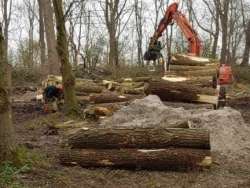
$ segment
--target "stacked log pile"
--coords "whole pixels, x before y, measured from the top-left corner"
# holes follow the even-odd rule
[[[212,162],[210,148],[209,131],[201,129],[177,128],[163,128],[160,127],[156,128],[86,128],[79,131],[73,135],[68,139],[68,144],[69,148],[65,149],[60,152],[60,163],[67,165],[77,164],[83,167],[107,167],[130,168],[166,170],[179,170],[200,169],[206,167],[210,167]]]
[[[210,59],[194,57],[179,54],[174,56],[173,61],[173,65],[170,66],[171,71],[168,76],[172,76],[172,78],[168,80],[163,80],[159,78],[155,80],[151,77],[122,78],[118,80],[98,80],[76,79],[76,92],[78,100],[81,104],[88,104],[90,103],[95,104],[118,103],[129,102],[135,99],[141,98],[147,95],[157,95],[164,101],[189,102],[198,102],[216,104],[218,99],[216,90],[212,89],[213,83],[213,78],[216,74],[218,63],[212,62]],[[44,83],[44,85],[54,84],[62,82],[62,77],[50,75]],[[177,80],[179,76],[181,79]]]

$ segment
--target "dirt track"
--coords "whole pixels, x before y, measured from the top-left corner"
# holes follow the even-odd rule
[[[111,170],[109,169],[83,169],[79,167],[64,167],[59,164],[57,158],[57,152],[59,149],[61,135],[51,128],[50,123],[51,118],[55,121],[63,121],[63,117],[59,114],[50,116],[44,115],[36,104],[31,102],[32,103],[15,103],[13,107],[17,137],[20,143],[28,147],[32,151],[39,153],[46,159],[47,165],[42,165],[33,169],[29,174],[23,174],[19,178],[20,181],[24,183],[25,187],[95,187],[109,187],[107,188],[125,187],[179,187],[250,187],[250,163],[246,164],[236,160],[234,163],[216,163],[211,169],[200,172],[184,172],[180,173],[172,172],[142,171]],[[229,103],[238,110],[242,112],[246,122],[250,123],[250,118],[249,114],[250,108],[250,103],[244,103],[240,100],[236,100]],[[193,108],[192,103],[186,106],[186,108]],[[172,105],[176,107],[184,104],[179,104],[173,103]],[[223,155],[222,158],[217,161],[223,161]]]

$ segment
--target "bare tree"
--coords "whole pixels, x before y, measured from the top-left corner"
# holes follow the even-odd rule
[[[65,16],[63,12],[63,9],[62,0],[53,0],[53,4],[55,13],[57,30],[57,49],[61,62],[61,69],[62,73],[64,90],[65,108],[67,114],[69,115],[73,115],[77,113],[78,111],[78,107],[75,92],[75,80],[74,76],[72,72],[72,67],[69,61],[69,54],[67,36],[65,24]]]
[[[216,1],[214,0],[213,1],[207,0],[202,0],[202,1],[207,9],[211,17],[211,24],[206,24],[211,26],[208,28],[202,24],[202,21],[198,19],[198,18],[195,11],[191,5],[193,16],[193,17],[199,27],[204,31],[213,37],[212,48],[211,52],[211,56],[214,58],[216,58],[217,54],[217,48],[219,39],[220,29],[220,22],[219,9],[217,9],[214,2]],[[208,17],[206,16],[204,15],[204,17]]]
[[[118,66],[119,64],[119,49],[118,45],[119,41],[119,36],[118,32],[121,17],[126,6],[127,2],[127,0],[123,0],[122,4],[120,0],[105,0],[105,7],[103,7],[104,12],[105,16],[106,26],[108,30],[109,36],[109,48],[110,46],[109,55],[109,64],[112,65]]]
[[[33,68],[34,62],[33,43],[34,45],[34,25],[36,14],[35,12],[36,2],[35,0],[25,0],[24,3],[25,4],[28,15],[29,26],[29,30],[28,47],[28,57],[27,61],[29,62],[24,62],[27,64],[28,68]]]
[[[4,39],[5,43],[5,50],[7,58],[8,56],[8,50],[9,34],[9,27],[11,19],[12,11],[13,1],[11,0],[1,0],[1,6],[3,10],[2,9],[3,17],[4,34],[5,41]]]
[[[56,48],[56,37],[54,27],[55,26],[54,21],[54,17],[52,4],[51,0],[41,0],[41,6],[43,10],[44,14],[45,31],[46,35],[47,48],[48,62],[48,73],[51,74],[59,74],[60,72],[60,63],[58,55]]]
[[[42,7],[42,0],[38,0],[39,8],[39,32],[40,38],[39,42],[40,46],[40,59],[43,69],[46,63],[46,50],[45,37],[44,20],[44,11]]]
[[[244,53],[242,63],[243,66],[248,65],[249,65],[250,51],[250,21],[249,19],[247,26],[246,33],[245,31],[246,35],[246,41]]]
[[[6,55],[4,38],[2,30],[2,25],[0,28],[0,163],[6,160],[11,160],[12,155],[15,149],[14,129],[12,123],[11,107],[10,102],[10,89],[11,77],[9,73],[9,67]]]
[[[143,66],[143,55],[142,48],[143,34],[143,30],[142,32],[143,26],[143,19],[142,17],[143,13],[142,0],[138,1],[140,0],[135,0],[134,5],[135,3],[135,13],[136,25],[137,39],[136,44],[137,42],[137,52],[138,60],[137,60],[139,65]]]
[[[232,0],[214,0],[216,7],[217,11],[219,12],[221,25],[222,33],[222,41],[221,58],[221,62],[223,63],[227,63],[228,57],[227,58],[228,52],[228,28],[229,12],[229,8],[231,1]]]

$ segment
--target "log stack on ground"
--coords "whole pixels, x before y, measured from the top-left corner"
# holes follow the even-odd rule
[[[67,145],[71,148],[62,150],[59,157],[62,164],[68,165],[77,164],[83,167],[107,167],[130,168],[157,170],[193,170],[211,166],[212,160],[210,150],[210,144],[209,131],[202,129],[176,128],[167,128],[160,127],[156,128],[84,128],[69,137]]]

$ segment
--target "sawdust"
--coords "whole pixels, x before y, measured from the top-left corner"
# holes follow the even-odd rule
[[[149,96],[143,99],[136,100],[128,106],[121,109],[112,116],[101,123],[102,126],[110,127],[114,126],[127,127],[146,127],[165,126],[187,120],[191,122],[191,128],[204,128],[210,130],[211,136],[211,144],[212,152],[226,157],[231,160],[237,159],[244,156],[244,157],[249,156],[250,144],[250,129],[244,121],[242,117],[241,113],[231,108],[226,108],[219,110],[214,110],[205,108],[203,109],[198,109],[186,110],[183,108],[176,108],[164,105],[158,96]]]

